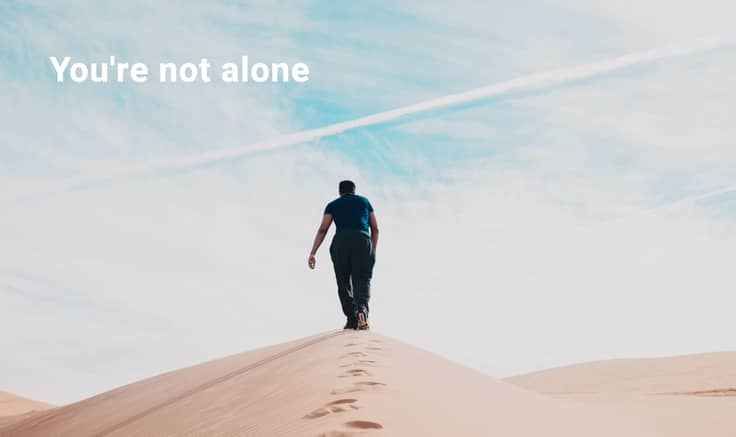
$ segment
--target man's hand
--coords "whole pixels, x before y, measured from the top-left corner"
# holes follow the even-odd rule
[[[310,269],[314,269],[316,264],[315,254],[319,248],[323,241],[327,233],[333,219],[332,213],[324,214],[319,228],[316,235],[314,241],[308,260],[308,265]]]

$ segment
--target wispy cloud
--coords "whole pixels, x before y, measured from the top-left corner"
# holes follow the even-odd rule
[[[685,56],[719,48],[736,45],[736,36],[715,37],[643,51],[603,61],[529,75],[490,85],[460,93],[453,94],[406,106],[315,129],[311,129],[258,142],[245,146],[212,151],[142,164],[110,171],[106,171],[104,175],[84,176],[64,185],[64,189],[74,189],[105,181],[153,172],[200,167],[243,158],[253,154],[282,148],[358,129],[395,121],[407,117],[516,93],[535,91],[587,79],[633,66],[673,57]]]

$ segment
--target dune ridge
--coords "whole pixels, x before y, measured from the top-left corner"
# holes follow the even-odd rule
[[[9,422],[0,422],[0,436],[275,436],[279,437],[422,436],[592,436],[734,436],[734,427],[730,418],[736,397],[720,396],[648,395],[643,401],[641,392],[617,392],[613,398],[601,396],[591,398],[551,395],[543,391],[576,373],[564,369],[564,379],[553,370],[501,381],[435,355],[373,332],[334,331],[302,339],[251,351],[155,376],[66,406],[20,416]],[[689,410],[663,427],[660,419],[683,407]],[[728,367],[717,367],[723,356],[706,360],[720,372],[729,375]],[[682,427],[678,423],[696,420],[694,426]]]
[[[618,359],[577,364],[506,378],[507,382],[544,395],[605,409],[619,415],[637,426],[651,428],[656,436],[676,437],[719,436],[736,436],[736,352],[718,352],[657,358]]]
[[[0,417],[17,415],[35,411],[44,410],[52,408],[52,405],[22,397],[8,392],[0,391]]]
[[[736,352],[716,352],[657,358],[618,359],[575,364],[507,378],[507,382],[541,393],[562,395],[567,394],[607,394],[618,393],[641,394],[676,394],[709,395],[736,393]]]

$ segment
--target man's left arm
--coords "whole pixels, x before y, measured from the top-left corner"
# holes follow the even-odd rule
[[[314,241],[308,260],[308,265],[310,269],[314,269],[316,264],[316,260],[315,256],[317,251],[321,245],[328,231],[332,221],[333,217],[331,213],[325,213],[322,219],[322,221],[317,232],[315,236]]]

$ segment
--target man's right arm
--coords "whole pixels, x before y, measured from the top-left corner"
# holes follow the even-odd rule
[[[375,214],[374,212],[370,212],[369,217],[369,224],[371,231],[371,240],[374,252],[375,253],[378,241],[379,234],[379,230]]]
[[[325,213],[324,215],[314,239],[313,245],[308,258],[308,264],[309,268],[314,269],[316,264],[316,260],[315,256],[317,251],[321,245],[328,231],[330,226],[333,219],[332,213]]]

